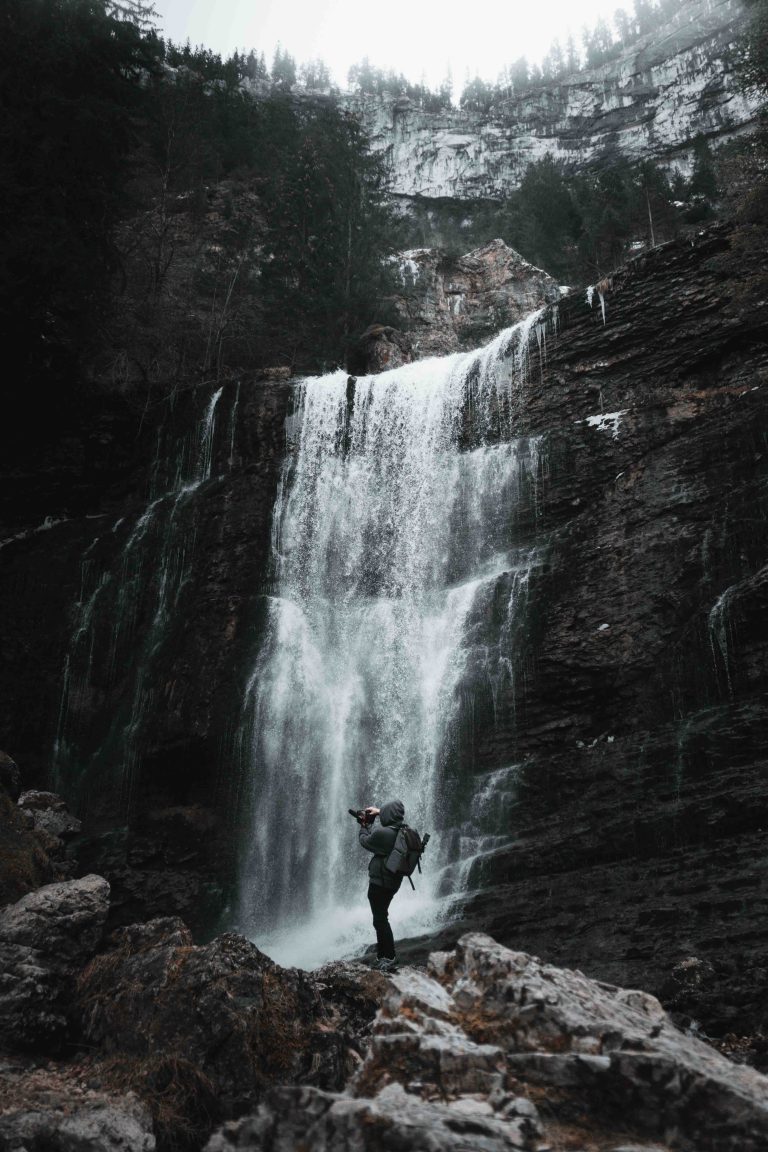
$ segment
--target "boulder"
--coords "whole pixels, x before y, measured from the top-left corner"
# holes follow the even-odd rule
[[[21,791],[20,772],[18,767],[11,757],[4,752],[0,751],[0,790],[4,791],[13,801],[18,800]]]
[[[414,358],[413,345],[408,335],[391,326],[375,324],[368,327],[350,351],[347,364],[348,371],[355,375],[365,375],[374,374],[412,362]]]
[[[81,822],[71,814],[64,799],[57,794],[45,791],[27,790],[19,796],[18,805],[23,817],[29,822],[34,833],[53,865],[57,879],[70,878],[76,870],[76,861],[67,855],[67,843],[81,832]]]
[[[101,876],[90,875],[81,879],[50,884],[28,894],[16,903],[0,911],[0,943],[33,949],[53,963],[77,967],[83,964],[92,956],[101,940],[108,909],[109,885]]]
[[[77,1067],[28,1066],[0,1061],[0,1152],[154,1152],[156,1145],[149,1112],[133,1093],[119,1095],[92,1088],[77,1077]]]
[[[108,909],[109,885],[100,876],[88,876],[83,879],[50,884],[26,895],[16,903],[0,910],[0,1040],[4,1048],[41,1050],[51,1054],[71,1035],[69,1018],[75,973],[94,953],[100,942]]]
[[[399,1084],[390,1084],[371,1099],[354,1099],[309,1088],[283,1088],[270,1092],[255,1116],[227,1124],[212,1137],[204,1148],[206,1152],[294,1152],[298,1147],[308,1152],[467,1152],[518,1152],[536,1147],[519,1125],[498,1119],[490,1106],[484,1108],[481,1102],[443,1104],[426,1102],[408,1093]]]
[[[299,970],[280,968],[241,935],[224,934],[205,946],[194,946],[187,927],[177,918],[164,918],[114,931],[107,949],[90,961],[78,984],[77,1014],[85,1039],[105,1056],[124,1061],[127,1078],[136,1073],[131,1085],[141,1092],[147,1091],[146,1070],[175,1063],[175,1079],[169,1080],[168,1093],[188,1093],[187,1080],[204,1078],[213,1112],[225,1116],[251,1103],[259,1093],[274,1083],[308,1082],[324,1089],[340,1089],[362,1060],[363,1042],[357,1031],[369,1028],[387,981],[378,974],[369,973],[370,987],[356,978],[353,966],[335,965],[325,970],[321,981]],[[346,1017],[348,1005],[353,1005],[350,1019]]]
[[[768,1079],[754,1070],[736,1066],[705,1043],[677,1029],[653,996],[589,979],[579,972],[554,968],[525,953],[510,951],[483,934],[464,935],[453,953],[433,953],[426,972],[407,968],[392,976],[375,1022],[365,1060],[341,1094],[305,1087],[268,1091],[255,1115],[224,1126],[209,1141],[206,1152],[284,1152],[300,1144],[308,1152],[396,1149],[400,1152],[469,1148],[491,1152],[504,1149],[599,1148],[612,1152],[667,1152],[669,1143],[682,1152],[761,1152],[768,1144]]]
[[[70,813],[64,799],[56,794],[44,791],[29,790],[22,793],[18,799],[18,806],[32,815],[33,826],[37,830],[43,830],[53,837],[63,841],[77,835],[81,829],[81,822]]]

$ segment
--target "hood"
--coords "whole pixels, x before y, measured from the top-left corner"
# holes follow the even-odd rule
[[[405,809],[402,800],[394,800],[384,804],[381,808],[379,818],[382,826],[395,826],[400,824],[404,821]]]

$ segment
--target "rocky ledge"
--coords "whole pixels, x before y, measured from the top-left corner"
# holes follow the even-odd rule
[[[399,270],[403,288],[394,302],[413,343],[415,358],[448,354],[477,347],[502,329],[512,325],[534,310],[559,299],[562,291],[550,275],[531,264],[501,239],[495,239],[464,256],[452,256],[440,248],[420,248],[401,253]],[[377,371],[394,365],[385,364],[369,370]]]
[[[127,1152],[177,1149],[256,1152],[411,1152],[434,1149],[541,1152],[757,1152],[768,1146],[768,1078],[750,1068],[738,1066],[700,1040],[676,1029],[656,999],[550,966],[480,934],[464,935],[453,952],[433,952],[425,968],[406,968],[389,978],[356,963],[339,962],[313,973],[281,968],[240,935],[228,934],[196,947],[182,921],[168,918],[123,928],[102,941],[109,885],[95,876],[45,886],[0,912],[0,944],[4,960],[0,988],[0,1152]],[[62,1050],[54,1061],[46,1005]]]
[[[208,1142],[206,1151],[281,1152],[299,1146],[307,1150],[481,1149],[485,1152],[520,1149],[536,1152],[558,1148],[620,1152],[671,1149],[723,1152],[758,1152],[768,1141],[768,1079],[751,1069],[736,1067],[705,1044],[676,1030],[655,998],[588,979],[579,972],[555,969],[528,955],[506,949],[485,935],[465,935],[453,953],[432,953],[426,973],[410,968],[394,976],[376,1019],[366,1060],[342,1094],[302,1088],[282,1088],[268,1094],[255,1115],[227,1125]]]

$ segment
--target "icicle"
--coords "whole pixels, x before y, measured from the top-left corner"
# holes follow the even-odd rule
[[[736,585],[728,588],[720,595],[710,611],[708,619],[708,627],[710,643],[716,671],[721,662],[725,675],[727,690],[729,696],[733,695],[733,687],[731,674],[730,655],[731,628],[730,617],[730,603],[735,591]]]
[[[235,449],[235,441],[237,425],[237,418],[240,396],[241,382],[237,381],[236,391],[231,414],[229,457],[228,462],[230,470],[234,467]]]

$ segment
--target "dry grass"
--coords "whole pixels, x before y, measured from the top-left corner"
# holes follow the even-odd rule
[[[53,879],[52,865],[39,840],[33,832],[25,827],[22,816],[8,796],[0,789],[0,904],[14,902],[28,892]]]
[[[199,1147],[217,1118],[216,1097],[213,1083],[198,1065],[174,1053],[149,1055],[138,1059],[116,1057],[101,1064],[100,1071],[106,1084],[112,1090],[122,1092],[133,1091],[144,1101],[152,1116],[159,1152],[184,1152]]]

